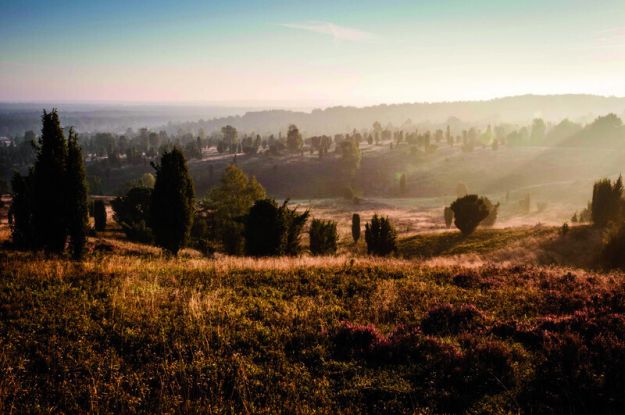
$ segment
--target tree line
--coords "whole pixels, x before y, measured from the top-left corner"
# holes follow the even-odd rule
[[[309,211],[300,212],[288,207],[288,200],[279,205],[275,200],[268,198],[264,189],[253,177],[249,177],[233,164],[226,169],[219,186],[215,187],[206,198],[196,203],[193,182],[189,174],[184,153],[177,147],[163,150],[158,163],[151,163],[154,170],[153,187],[145,184],[133,188],[111,202],[115,219],[130,240],[153,243],[174,255],[189,244],[206,252],[219,248],[230,254],[245,254],[253,256],[296,255],[301,252],[301,235],[310,215]],[[104,201],[100,199],[89,201],[83,153],[76,134],[71,128],[66,138],[56,110],[43,113],[41,134],[35,147],[34,164],[27,175],[15,174],[11,182],[13,200],[9,213],[13,245],[18,248],[44,251],[51,254],[59,254],[68,249],[74,258],[79,259],[84,255],[88,233],[102,231],[106,228],[107,215]],[[388,255],[396,250],[395,243],[396,234],[388,219],[376,216],[365,227],[365,237],[369,254]],[[338,237],[336,222],[313,219],[309,228],[310,250],[315,255],[336,253]],[[352,223],[352,236],[356,243],[360,237],[360,217],[355,214]],[[94,217],[94,229],[89,228],[88,215]]]

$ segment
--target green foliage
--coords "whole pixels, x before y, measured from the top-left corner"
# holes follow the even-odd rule
[[[337,224],[333,221],[326,221],[317,219],[313,219],[311,223],[309,231],[310,243],[310,250],[313,255],[323,255],[334,254],[337,249],[337,242],[338,238],[337,231]]]
[[[287,206],[288,201],[287,199],[280,208],[281,216],[285,222],[287,231],[286,238],[286,244],[284,248],[284,254],[292,256],[300,254],[301,250],[300,242],[301,234],[310,214],[309,210],[307,210],[302,213],[297,213],[296,209],[289,209]]]
[[[357,212],[352,215],[351,229],[353,241],[357,244],[360,238],[361,232],[361,227],[360,216]]]
[[[41,249],[53,253],[63,253],[69,235],[72,255],[75,259],[81,259],[85,249],[88,217],[87,188],[83,158],[76,134],[70,129],[68,142],[65,138],[56,109],[49,113],[44,110],[42,118],[42,131],[37,148],[35,164],[26,177],[16,174],[12,180],[13,194],[13,202],[10,212],[12,235],[12,240],[17,247],[32,249]]]
[[[156,180],[152,194],[150,209],[151,219],[150,223],[154,234],[155,243],[159,246],[176,255],[181,248],[185,246],[189,236],[193,218],[193,209],[194,193],[193,184],[187,168],[184,156],[180,150],[176,148],[163,154],[159,165],[153,164],[156,174]]]
[[[287,200],[280,206],[272,199],[262,199],[255,202],[245,220],[244,234],[245,238],[245,250],[247,255],[259,257],[265,256],[296,255],[300,252],[300,236],[309,215],[309,210],[299,214],[294,210],[287,208]]]
[[[247,176],[236,164],[231,164],[225,169],[219,185],[211,190],[209,194],[210,205],[216,210],[219,217],[225,219],[232,219],[245,216],[255,201],[266,197],[265,189],[260,184],[253,176]]]
[[[613,183],[608,179],[602,179],[596,182],[593,187],[593,193],[591,205],[591,209],[592,221],[596,226],[603,227],[607,226],[611,222],[615,222],[621,220],[623,201],[622,203],[623,189],[622,177],[621,176]]]
[[[452,203],[450,207],[454,214],[454,222],[457,228],[465,235],[471,234],[483,220],[487,218],[490,212],[484,198],[480,198],[476,195],[468,195],[457,199],[457,200]]]
[[[445,224],[448,230],[450,228],[453,222],[454,216],[453,209],[452,211],[451,207],[446,206],[444,209],[444,216]]]
[[[99,199],[98,200],[94,200],[93,205],[93,214],[94,220],[95,230],[99,232],[104,231],[106,227],[107,217],[105,204],[103,200]]]
[[[152,231],[149,226],[150,216],[150,209],[152,197],[152,189],[141,187],[137,187],[129,190],[126,195],[118,197],[111,202],[114,213],[114,219],[122,228],[129,240],[140,242],[152,242],[153,238]]]
[[[82,151],[78,143],[77,135],[70,128],[68,140],[67,163],[67,191],[66,195],[68,206],[67,210],[68,220],[68,231],[70,239],[70,246],[73,258],[78,259],[82,258],[85,249],[88,226],[88,195]]]
[[[235,255],[242,254],[244,245],[243,230],[244,218],[248,213],[255,201],[266,198],[265,188],[252,176],[248,176],[234,164],[230,164],[225,170],[219,185],[210,191],[208,200],[202,202],[203,208],[211,212],[208,219],[215,224],[216,235],[209,236],[221,242],[225,251],[230,254]]]
[[[375,214],[370,223],[365,224],[365,239],[367,246],[367,250],[368,254],[380,256],[386,256],[397,251],[396,242],[396,232],[388,217],[382,217]]]

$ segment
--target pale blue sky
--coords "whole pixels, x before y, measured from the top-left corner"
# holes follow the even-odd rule
[[[111,0],[107,2],[0,0],[0,101],[90,101],[211,102],[301,106],[341,104],[364,105],[373,103],[478,99],[528,93],[588,93],[625,96],[625,1],[448,1],[159,1]]]

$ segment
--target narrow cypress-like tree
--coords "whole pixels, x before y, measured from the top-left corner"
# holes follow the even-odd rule
[[[179,149],[175,148],[163,154],[159,165],[152,164],[156,171],[156,180],[151,200],[151,224],[156,244],[175,255],[185,244],[189,236],[193,217],[193,205],[194,193],[193,184],[188,172],[184,156]]]
[[[94,220],[95,230],[99,232],[104,231],[106,227],[107,219],[106,208],[103,200],[99,199],[93,202],[93,214]]]
[[[16,172],[13,177],[11,182],[12,190],[12,203],[9,209],[9,221],[13,244],[18,248],[25,249],[32,248],[34,236],[34,232],[32,220],[33,211],[32,200],[32,172],[25,177]]]
[[[68,139],[66,189],[68,232],[70,239],[71,254],[74,259],[81,259],[84,253],[86,242],[88,223],[88,213],[87,186],[85,176],[85,169],[81,149],[79,145],[77,136],[72,129],[70,129]]]
[[[352,227],[351,225],[352,236],[355,244],[357,244],[358,240],[360,239],[361,231],[360,220],[360,216],[358,213],[354,213],[352,217]]]
[[[64,250],[67,232],[67,216],[66,212],[67,206],[66,191],[67,143],[61,127],[57,112],[54,108],[51,112],[43,112],[42,121],[43,125],[38,147],[37,156],[33,171],[33,214],[32,218],[35,235],[34,247],[43,249],[49,252],[59,253]]]

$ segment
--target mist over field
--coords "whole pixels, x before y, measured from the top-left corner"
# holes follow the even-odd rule
[[[281,2],[272,0],[84,2],[27,0],[0,5],[0,413],[421,414],[625,414],[625,183],[625,4],[621,1],[437,1]]]

